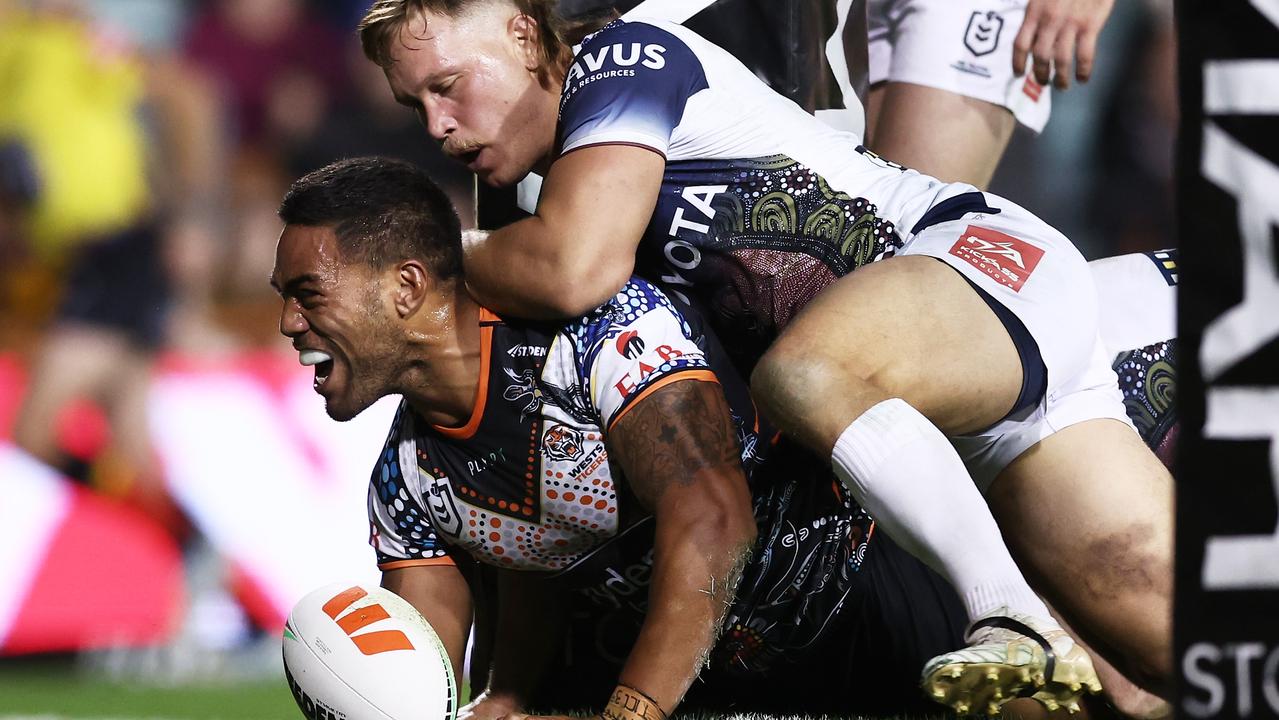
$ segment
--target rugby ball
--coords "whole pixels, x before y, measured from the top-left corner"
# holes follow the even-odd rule
[[[412,605],[389,590],[370,584],[335,583],[316,590],[299,601],[290,614],[283,632],[283,656],[287,681],[298,706],[308,720],[456,720],[457,687],[446,649],[428,622]]]

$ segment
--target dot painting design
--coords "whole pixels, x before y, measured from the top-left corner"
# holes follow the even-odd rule
[[[400,464],[398,454],[398,444],[395,440],[399,436],[400,420],[398,415],[392,431],[392,438],[383,450],[372,479],[377,496],[384,510],[389,517],[397,534],[402,540],[403,552],[411,559],[425,559],[443,557],[448,553],[438,544],[437,537],[427,521],[419,504],[411,498]],[[380,556],[379,562],[393,561],[400,558]]]
[[[879,217],[876,204],[834,189],[812,169],[782,154],[754,159],[731,161],[727,172],[723,161],[690,161],[671,163],[663,190],[678,207],[687,186],[727,184],[726,191],[716,194],[710,202],[716,213],[705,236],[685,231],[679,237],[700,248],[728,252],[742,247],[767,246],[781,249],[789,244],[790,251],[818,257],[836,277],[892,254],[903,244],[892,222]]]
[[[616,296],[579,322],[568,327],[564,330],[572,342],[577,358],[588,358],[593,350],[598,350],[606,339],[616,336],[624,327],[633,323],[645,314],[659,308],[668,310],[680,322],[681,330],[686,338],[692,337],[692,329],[672,304],[667,296],[650,283],[638,278],[632,278]],[[579,371],[586,371],[592,363],[583,361],[579,366]]]
[[[592,381],[590,374],[600,353],[606,350],[610,341],[646,314],[655,310],[665,310],[679,323],[680,331],[685,339],[692,339],[695,333],[682,314],[671,302],[668,296],[651,283],[638,278],[632,278],[614,298],[597,310],[583,322],[577,323],[565,329],[565,333],[573,344],[575,357],[583,359],[576,364],[577,375],[576,381],[579,388],[589,387]],[[678,368],[708,367],[704,356],[681,356],[661,363],[647,376],[647,381],[641,380],[630,394],[638,395],[648,383]]]
[[[1148,446],[1157,448],[1177,421],[1176,390],[1176,340],[1167,340],[1118,355],[1112,366],[1117,376],[1127,413]]]

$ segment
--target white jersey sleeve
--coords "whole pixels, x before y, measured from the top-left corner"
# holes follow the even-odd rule
[[[668,31],[649,24],[616,21],[585,39],[568,70],[560,107],[561,154],[586,146],[602,144],[630,144],[646,147],[666,156],[673,130],[679,125],[689,98],[709,86],[700,60],[684,42]]]
[[[718,382],[694,330],[666,295],[646,281],[633,277],[612,300],[594,313],[591,318],[570,328],[577,351],[579,380],[600,419],[600,425],[605,433],[637,402],[659,388],[672,382],[689,379]]]

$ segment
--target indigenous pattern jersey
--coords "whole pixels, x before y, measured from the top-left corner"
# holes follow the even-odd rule
[[[639,628],[653,557],[653,520],[634,500],[623,477],[609,462],[605,441],[611,428],[636,403],[668,383],[689,380],[720,381],[733,412],[744,469],[751,485],[760,542],[744,575],[719,653],[744,667],[769,660],[788,648],[811,641],[841,607],[863,559],[873,523],[820,464],[791,451],[760,426],[747,390],[694,314],[682,310],[652,285],[633,278],[609,303],[568,326],[513,323],[482,313],[481,382],[473,416],[463,428],[433,427],[402,402],[371,479],[368,501],[373,544],[381,569],[452,562],[459,554],[497,568],[539,572],[575,589],[579,605],[602,622]]]
[[[1123,395],[1126,411],[1142,438],[1166,466],[1171,469],[1179,434],[1179,416],[1176,399],[1177,371],[1177,339],[1170,339],[1120,354],[1112,363]]]
[[[568,71],[561,101],[557,139],[560,154],[599,144],[636,144],[662,154],[667,162],[659,200],[637,256],[637,273],[661,282],[675,294],[701,299],[736,360],[752,358],[815,293],[851,270],[893,253],[931,206],[942,199],[973,190],[969,185],[949,185],[884,161],[858,146],[858,136],[833,130],[769,88],[729,54],[683,27],[661,21],[617,20],[584,40]]]
[[[1126,265],[1127,271],[1099,276],[1099,293],[1103,303],[1103,311],[1122,318],[1124,306],[1140,304],[1158,309],[1154,323],[1149,316],[1139,315],[1130,323],[1109,323],[1117,332],[1111,341],[1126,349],[1114,356],[1112,363],[1128,416],[1145,442],[1171,470],[1179,438],[1180,422],[1176,395],[1177,381],[1177,339],[1163,339],[1147,344],[1150,338],[1171,335],[1175,329],[1175,293],[1158,294],[1160,288],[1176,289],[1179,279],[1179,253],[1175,248],[1104,260],[1110,269],[1123,269],[1118,263],[1130,257],[1135,261]],[[1151,266],[1158,271],[1156,276],[1148,272]],[[1137,261],[1138,257],[1148,259],[1149,263]]]

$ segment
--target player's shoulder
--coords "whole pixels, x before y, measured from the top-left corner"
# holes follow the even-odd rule
[[[653,72],[671,69],[700,69],[702,63],[698,53],[699,37],[679,25],[656,19],[637,18],[613,21],[583,39],[568,72],[569,80],[588,77],[602,70],[631,68]]]
[[[583,52],[620,42],[640,42],[671,43],[686,46],[693,35],[680,25],[656,18],[636,17],[637,18],[616,19],[584,37],[580,45]]]
[[[565,326],[561,333],[570,339],[578,361],[589,364],[598,350],[607,342],[640,325],[654,328],[654,332],[673,337],[694,338],[695,330],[689,321],[687,311],[676,306],[668,295],[651,282],[633,275],[614,296],[590,312]]]
[[[687,328],[687,322],[684,311],[677,307],[663,290],[649,281],[633,275],[614,296],[594,310],[579,319],[578,324],[585,328],[603,329],[608,327],[621,328],[628,326],[651,314],[655,314],[664,318],[671,317]]]
[[[388,433],[373,469],[371,480],[374,486],[387,485],[389,480],[401,477],[400,460],[401,445],[407,440],[412,440],[413,428],[412,412],[406,401],[402,399],[393,418]]]

